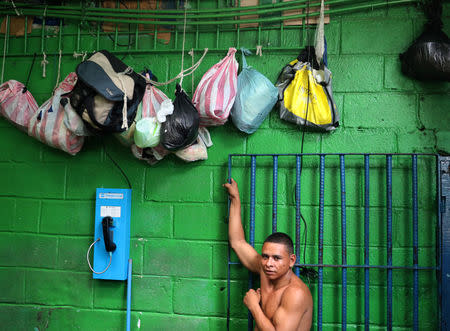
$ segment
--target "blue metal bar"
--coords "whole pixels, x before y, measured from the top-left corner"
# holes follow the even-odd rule
[[[342,253],[342,264],[347,265],[347,256],[346,233],[346,196],[345,173],[345,156],[341,154],[340,159],[340,169],[341,191],[341,231]],[[342,272],[342,325],[341,329],[346,331],[347,321],[347,269],[343,267]]]
[[[231,273],[230,265],[232,264],[231,261],[231,248],[229,243],[228,246],[228,258],[227,279],[227,330],[229,330],[230,324],[230,315],[231,295],[231,291],[230,287],[231,283],[230,281]],[[228,180],[229,184],[231,181],[232,161],[232,157],[230,154],[228,157]],[[230,201],[229,196],[227,200],[228,210],[228,221],[229,223],[230,205]]]
[[[370,198],[369,191],[370,185],[370,177],[369,172],[370,166],[369,156],[367,153],[364,157],[364,217],[364,261],[365,265],[369,265],[369,247],[370,243],[369,236]],[[365,270],[364,282],[365,292],[365,297],[364,301],[365,305],[364,309],[365,315],[365,331],[369,331],[370,317],[370,286],[369,288],[370,280],[370,269],[366,267]]]
[[[295,266],[318,267],[344,268],[359,268],[384,269],[388,269],[411,270],[415,270],[413,269],[422,270],[434,270],[439,271],[440,269],[436,266],[416,266],[418,267],[410,266],[389,266],[389,267],[385,265],[353,265],[331,264],[308,264],[296,263]],[[241,263],[239,262],[230,262],[230,265],[241,265]]]
[[[295,241],[296,245],[296,254],[298,260],[300,257],[300,220],[301,216],[300,211],[300,196],[301,190],[300,192],[301,186],[301,156],[297,155],[296,158],[296,189],[295,193],[296,207],[296,237]],[[295,273],[298,277],[300,274],[300,269],[299,267],[295,267]]]
[[[251,156],[251,178],[250,213],[250,227],[249,242],[252,247],[254,247],[255,227],[255,200],[256,164],[256,156]],[[253,318],[250,311],[248,311],[248,331],[253,331]],[[253,273],[249,272],[248,288],[251,289],[253,286]]]
[[[444,319],[446,318],[443,314],[445,310],[443,296],[442,277],[444,270],[441,262],[442,254],[442,221],[443,217],[444,209],[441,209],[441,202],[445,195],[441,192],[444,185],[444,177],[441,173],[441,158],[438,154],[436,157],[436,184],[437,188],[436,192],[437,208],[437,213],[438,217],[437,224],[437,231],[438,235],[437,242],[437,246],[436,263],[439,269],[436,273],[436,277],[438,280],[438,303],[440,308],[439,310],[440,330],[444,330]]]
[[[300,154],[296,153],[281,153],[275,155],[280,156],[295,156],[299,155],[306,156],[311,156],[332,155],[367,155],[367,153],[304,153]],[[417,155],[426,156],[426,155],[431,156],[438,156],[438,154],[432,153],[397,153],[394,155],[398,156],[402,155],[407,156]],[[238,154],[231,154],[229,155],[236,156],[272,156],[275,154],[242,154],[236,153]],[[372,153],[368,154],[373,156],[377,155],[382,156],[388,156],[388,155],[392,156],[394,154],[384,153]]]
[[[417,170],[417,156],[413,154],[412,159],[412,186],[413,220],[413,265],[418,267],[418,193]],[[413,315],[413,331],[419,331],[419,322],[418,318],[419,308],[418,299],[419,301],[418,280],[418,270],[414,268],[413,275],[414,279],[413,290],[413,297],[414,302]]]
[[[318,254],[319,264],[323,264],[323,243],[324,209],[324,194],[325,160],[325,156],[320,154],[320,184],[319,207],[319,252]],[[318,330],[321,331],[322,329],[322,305],[323,297],[322,299],[323,291],[323,271],[322,267],[319,267],[318,274],[319,281],[318,285]]]
[[[441,306],[441,330],[446,331],[450,330],[450,157],[446,156],[447,157],[439,157],[438,174],[440,177],[440,185],[438,185],[438,192],[440,196],[438,197],[439,213],[440,216],[438,221],[440,233],[439,240],[439,264],[442,269],[439,275]]]
[[[277,232],[277,197],[278,177],[278,156],[274,155],[273,158],[273,191],[272,195],[273,199],[272,210],[272,233]]]
[[[415,267],[411,266],[400,266],[372,265],[353,265],[331,264],[325,264],[321,263],[323,264],[295,264],[295,266],[317,267],[322,267],[343,268],[361,268],[382,269],[390,269],[415,270],[413,269],[422,270],[440,270],[438,267],[422,266]],[[233,264],[241,264],[237,262],[236,262]]]
[[[387,263],[388,267],[392,265],[392,155],[387,155],[386,158],[386,203],[387,211]],[[388,268],[387,271],[387,327],[388,331],[392,331],[392,269]]]
[[[129,331],[131,330],[131,292],[132,272],[132,259],[128,259],[128,268],[127,287],[127,305],[126,330]]]

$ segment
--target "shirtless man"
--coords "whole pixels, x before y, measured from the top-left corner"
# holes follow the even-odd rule
[[[260,256],[253,247],[246,242],[241,221],[241,211],[240,198],[237,184],[232,178],[230,183],[222,184],[228,191],[230,199],[229,240],[231,246],[244,266],[254,273],[259,273],[261,288],[256,290],[250,289],[244,297],[244,303],[251,312],[256,323],[255,330],[262,331],[271,330],[282,331],[299,331],[310,330],[312,321],[313,303],[311,294],[307,286],[291,271],[297,258],[293,253],[293,242],[285,233],[276,233],[269,236],[264,242]]]

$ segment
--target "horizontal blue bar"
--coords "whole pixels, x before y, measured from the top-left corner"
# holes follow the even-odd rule
[[[306,156],[311,155],[320,156],[337,155],[335,156],[346,155],[371,155],[389,156],[387,155],[394,156],[410,156],[414,155],[421,156],[434,156],[438,157],[439,155],[440,154],[428,153],[394,153],[396,154],[390,153],[303,153],[299,154],[293,153],[286,153],[282,154],[230,154],[228,155],[232,157],[235,156],[267,156],[297,156],[301,155]]]
[[[361,268],[384,269],[406,269],[415,270],[413,269],[422,270],[437,270],[441,269],[437,266],[434,267],[430,266],[423,266],[425,267],[420,266],[414,267],[416,266],[398,266],[376,265],[344,265],[322,264],[294,264],[295,267],[318,267],[351,268]],[[239,262],[229,262],[229,265],[241,265],[241,263]]]
[[[409,266],[398,266],[376,265],[344,265],[322,264],[296,264],[293,266],[308,267],[326,267],[347,268],[357,268],[388,269],[409,269],[414,270],[412,269],[425,270],[439,270],[439,268],[437,267],[423,267],[417,266],[419,267]]]

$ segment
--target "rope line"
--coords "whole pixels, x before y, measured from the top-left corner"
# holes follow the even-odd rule
[[[46,59],[47,57],[44,51],[43,54],[43,60],[41,61],[41,65],[43,70],[42,73],[42,77],[45,78],[46,78],[46,66],[49,62]]]
[[[3,54],[2,64],[1,79],[1,83],[3,83],[4,77],[4,72],[6,56],[7,37],[7,33],[5,33],[4,41]],[[9,25],[9,15],[7,15],[6,18],[6,27],[10,26]]]
[[[256,55],[262,56],[262,45],[257,45],[256,48]]]
[[[17,16],[20,16],[20,14],[13,0],[11,0],[11,2],[13,6]]]
[[[160,82],[154,81],[146,77],[144,76],[146,75],[141,75],[146,81],[147,82],[155,86],[164,86],[169,84],[176,80],[180,79],[181,77],[185,77],[191,75],[199,66],[203,60],[207,52],[208,52],[208,48],[205,48],[202,57],[191,67],[182,71],[176,76],[169,80],[165,82]]]
[[[62,52],[63,51],[59,50],[59,54],[58,67],[56,83],[54,89],[55,91],[57,87],[58,87],[60,78],[61,68],[61,64]]]
[[[182,51],[181,68],[181,72],[183,72],[184,60],[184,54],[186,30],[186,17],[187,11],[186,4],[184,4],[184,17],[183,34]],[[182,74],[180,81],[180,85],[182,89],[183,76]]]
[[[82,57],[82,62],[84,61],[87,55],[87,51],[84,51],[80,53],[78,53],[75,51],[74,50],[73,56],[75,59],[79,57]]]
[[[191,57],[191,61],[193,67],[194,65],[194,50],[192,47],[191,49],[188,53]],[[191,80],[191,93],[194,94],[194,73],[192,73]]]

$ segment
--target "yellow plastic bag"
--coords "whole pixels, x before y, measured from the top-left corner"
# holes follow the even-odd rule
[[[280,118],[299,125],[323,131],[331,131],[336,129],[339,125],[339,116],[332,95],[331,80],[332,76],[327,67],[323,65],[319,67],[314,68],[310,62],[305,61],[299,56],[300,60],[295,60],[284,67],[279,77],[276,85],[279,90],[279,96]],[[316,60],[312,57],[311,62]]]

